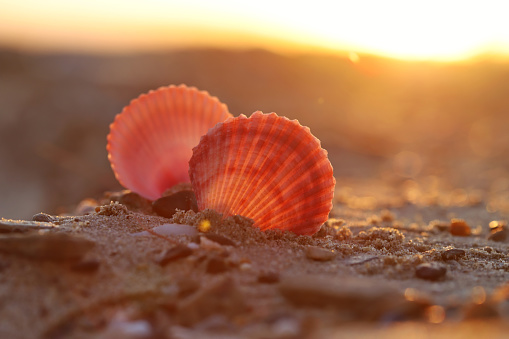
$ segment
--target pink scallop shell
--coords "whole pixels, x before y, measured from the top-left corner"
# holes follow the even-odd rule
[[[110,126],[110,132],[107,138],[108,157],[117,180],[125,187],[148,199],[154,200],[160,197],[164,191],[176,184],[190,181],[188,173],[188,162],[192,154],[192,148],[198,144],[201,136],[205,134],[213,126],[231,116],[226,106],[215,97],[210,96],[207,92],[183,85],[178,86],[174,85],[153,90],[136,98],[117,115],[114,121]]]
[[[327,157],[327,152],[321,148],[320,141],[311,134],[309,128],[301,126],[297,121],[278,116],[274,113],[264,114],[258,111],[254,113],[248,118],[242,115],[218,124],[202,137],[198,146],[193,149],[189,172],[199,209],[214,209],[225,216],[240,215],[253,219],[256,226],[263,230],[274,229],[288,230],[297,234],[308,235],[316,233],[327,219],[331,209],[335,183],[332,167]]]

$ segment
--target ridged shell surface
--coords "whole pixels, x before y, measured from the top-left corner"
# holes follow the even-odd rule
[[[136,98],[117,115],[114,121],[110,126],[110,132],[107,138],[108,157],[117,180],[125,187],[151,200],[159,199],[164,191],[176,184],[183,182],[189,182],[188,167],[188,162],[192,154],[192,150],[199,142],[200,138],[212,127],[231,116],[226,106],[215,97],[210,96],[207,92],[183,85],[177,86],[172,85],[153,90]]]
[[[235,118],[231,118],[209,130],[207,134],[202,137],[198,146],[193,149],[193,155],[189,164],[189,172],[199,209],[214,209],[225,216],[240,215],[253,219],[256,226],[263,230],[274,229],[288,230],[297,234],[308,235],[314,234],[327,219],[331,209],[335,183],[332,167],[327,157],[327,152],[321,148],[319,140],[311,134],[309,128],[301,126],[297,121],[278,116],[274,113],[264,114],[258,111],[254,113],[248,118],[242,115]]]

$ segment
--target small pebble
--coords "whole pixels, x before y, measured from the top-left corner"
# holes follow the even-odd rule
[[[316,246],[308,246],[306,249],[306,254],[307,258],[318,261],[329,261],[333,259],[336,255],[335,253],[330,250]]]
[[[380,215],[381,220],[385,222],[391,222],[395,220],[395,217],[393,213],[388,210],[383,210]]]
[[[102,335],[101,338],[111,339],[116,338],[136,339],[143,338],[150,338],[153,334],[153,330],[152,326],[149,321],[143,320],[129,321],[124,319],[120,320],[114,319],[108,326],[106,330]]]
[[[192,243],[188,243],[187,246],[188,247],[193,250],[195,250],[201,247],[200,246],[200,245],[194,242],[190,242]]]
[[[48,214],[44,213],[41,212],[34,215],[32,218],[33,221],[46,222],[54,222],[55,220],[56,219],[52,216]]]
[[[452,219],[451,221],[450,228],[449,230],[452,235],[459,236],[467,236],[471,235],[471,230],[469,226],[464,220],[460,219]]]
[[[346,262],[348,263],[346,264],[351,266],[364,264],[371,261],[378,259],[380,258],[377,256],[368,256],[364,255],[366,256],[357,256],[349,258]]]
[[[242,263],[241,265],[240,263],[239,269],[242,271],[247,271],[251,270],[252,266],[250,263]]]
[[[425,263],[418,265],[416,269],[416,276],[419,278],[426,280],[435,281],[445,277],[447,271],[446,267],[436,264],[428,263]]]
[[[495,231],[488,236],[488,240],[490,240],[498,242],[503,242],[507,240],[509,231],[505,228],[501,228],[499,229],[495,229]]]
[[[156,261],[159,265],[163,266],[169,263],[170,262],[190,256],[193,252],[193,250],[186,246],[181,244],[180,244],[170,249],[165,251]]]
[[[466,252],[465,250],[459,249],[451,249],[444,251],[441,255],[442,259],[447,261],[448,260],[456,260],[459,258],[464,256]]]
[[[172,194],[167,196],[162,197],[153,202],[152,207],[154,212],[160,216],[170,218],[176,213],[177,209],[186,211],[191,210],[198,212],[198,207],[196,202],[196,198],[194,192],[190,190],[184,190]]]

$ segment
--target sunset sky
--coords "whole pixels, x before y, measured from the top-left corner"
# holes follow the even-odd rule
[[[315,0],[304,2],[268,0],[248,1],[208,0],[85,0],[0,0],[0,45],[14,46],[37,50],[91,52],[100,53],[139,51],[203,46],[243,48],[261,47],[279,51],[302,51],[321,50],[362,53],[372,53],[392,57],[409,59],[459,60],[481,53],[509,55],[509,1],[484,0],[476,1],[437,0],[419,1],[397,0],[382,1],[378,0],[334,1]]]

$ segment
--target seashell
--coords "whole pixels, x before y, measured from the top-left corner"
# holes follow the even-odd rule
[[[160,197],[164,191],[176,184],[183,182],[189,182],[188,169],[188,162],[192,154],[192,148],[198,144],[200,137],[216,124],[232,116],[228,111],[227,107],[215,97],[210,96],[207,92],[183,85],[178,86],[174,85],[153,90],[136,98],[117,115],[114,121],[110,126],[110,132],[107,138],[108,157],[117,180],[125,187],[150,200],[154,200]]]
[[[314,234],[327,219],[331,209],[335,183],[332,167],[327,157],[327,153],[320,145],[320,141],[311,134],[309,128],[301,126],[297,120],[292,121],[273,113],[267,114],[257,111],[248,118],[243,115],[218,124],[202,137],[199,144],[193,150],[189,172],[199,209],[214,209],[225,216],[238,215],[253,219],[256,226],[263,230],[274,229],[288,230],[297,234],[308,235]]]

